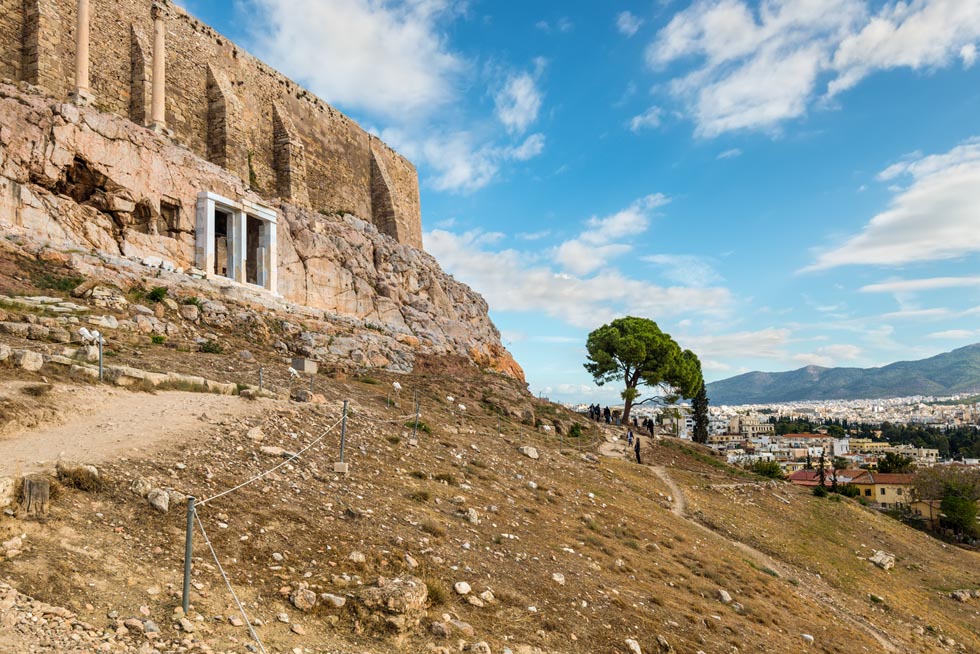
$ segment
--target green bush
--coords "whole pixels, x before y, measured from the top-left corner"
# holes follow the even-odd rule
[[[583,429],[581,423],[574,423],[569,430],[569,434],[568,434],[570,438],[580,438],[583,433]]]
[[[420,420],[418,423],[418,431],[427,434],[431,434],[431,429],[425,422]],[[413,429],[415,427],[415,423],[414,419],[406,422],[404,426],[409,429]]]
[[[813,488],[813,496],[824,498],[830,494],[828,490],[825,486],[819,485]]]
[[[222,354],[224,350],[220,343],[210,340],[208,340],[200,345],[200,352],[204,353],[213,354]]]
[[[838,486],[837,493],[845,497],[852,498],[857,498],[860,494],[860,489],[856,486],[852,484],[843,484]]]
[[[749,470],[756,474],[773,479],[784,479],[785,475],[779,463],[775,461],[757,460],[749,466]]]
[[[167,288],[163,287],[155,287],[146,294],[145,298],[149,301],[154,303],[158,303],[163,301],[167,296],[168,292]]]
[[[152,343],[159,345],[166,343],[166,337],[163,335],[152,335],[151,338]]]
[[[197,297],[186,297],[181,299],[181,304],[186,305],[194,305],[201,309],[203,303],[201,299]]]

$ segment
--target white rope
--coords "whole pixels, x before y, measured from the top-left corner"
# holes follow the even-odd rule
[[[236,491],[262,478],[297,459],[304,453],[322,440],[342,422],[343,418],[340,418],[322,434],[303,448],[281,463],[272,468],[261,473],[233,487],[204,500],[197,502],[198,507],[204,505],[214,500]]]
[[[198,513],[195,509],[194,514],[199,527],[203,536],[204,540],[210,551],[218,569],[244,620],[253,638],[258,644],[263,654],[268,654],[261,640],[256,633],[252,624],[249,619],[243,606],[232,586],[229,579],[220,562],[217,554],[209,538]]]

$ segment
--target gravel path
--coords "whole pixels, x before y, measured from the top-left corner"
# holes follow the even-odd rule
[[[43,401],[56,407],[56,416],[47,424],[11,432],[0,437],[0,476],[26,474],[51,468],[59,459],[95,464],[115,457],[145,454],[165,445],[170,445],[192,437],[198,433],[204,419],[210,422],[257,413],[268,408],[267,403],[247,401],[234,396],[181,392],[139,393],[100,387],[75,387],[57,386]],[[18,384],[0,384],[0,395],[13,395],[19,392]]]

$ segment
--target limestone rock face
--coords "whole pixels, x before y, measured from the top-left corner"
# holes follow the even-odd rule
[[[141,266],[162,261],[159,274],[201,278],[203,272],[194,269],[197,194],[207,191],[236,200],[262,201],[278,208],[278,290],[284,301],[321,311],[325,317],[365,328],[373,333],[312,334],[306,355],[317,359],[327,355],[348,358],[355,366],[410,370],[416,353],[463,356],[480,366],[523,380],[523,372],[501,343],[499,333],[488,317],[488,306],[480,296],[442,271],[435,259],[425,252],[381,234],[375,226],[352,215],[326,215],[254,194],[239,177],[120,117],[65,104],[0,83],[0,125],[4,125],[0,147],[0,233],[42,243],[49,254],[65,251],[99,253],[103,260],[127,259]],[[188,321],[209,320],[209,308],[203,305],[199,317],[194,309],[181,307],[181,317]],[[212,282],[223,291],[252,292],[221,277]],[[138,328],[150,333],[155,328],[150,316],[137,317]],[[96,277],[99,266],[83,271]]]

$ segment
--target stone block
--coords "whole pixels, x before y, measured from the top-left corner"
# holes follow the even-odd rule
[[[345,475],[349,473],[349,463],[345,462],[336,462],[334,465],[334,472],[337,474],[341,474]]]
[[[313,375],[317,374],[318,370],[318,364],[315,360],[299,357],[292,359],[291,367],[298,372],[302,374]]]

